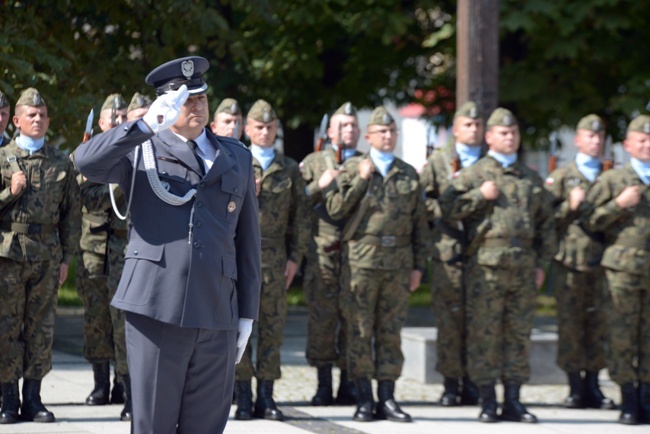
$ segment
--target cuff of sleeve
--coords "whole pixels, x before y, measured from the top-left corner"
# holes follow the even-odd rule
[[[357,175],[353,179],[350,185],[351,185],[352,190],[365,192],[368,186],[369,182],[369,180],[364,179]]]
[[[313,180],[306,188],[306,195],[310,197],[320,192],[321,192],[321,190],[318,184],[318,180]]]
[[[474,188],[474,189],[470,191],[470,196],[472,200],[476,205],[478,208],[483,207],[487,205],[488,201],[485,199],[480,191],[480,188]]]

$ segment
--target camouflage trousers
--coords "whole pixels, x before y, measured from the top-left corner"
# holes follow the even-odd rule
[[[360,268],[346,264],[343,268],[343,280],[345,284],[342,288],[341,299],[347,323],[348,341],[348,369],[350,378],[354,380],[362,378],[393,381],[400,377],[404,358],[401,349],[401,330],[406,320],[410,293],[408,286],[409,270],[379,270]]]
[[[608,366],[610,377],[619,385],[637,381],[650,383],[650,276],[635,275],[623,272],[606,269],[606,273],[611,301],[608,311],[609,321],[609,337]]]
[[[127,355],[125,331],[125,323],[126,313],[123,311],[112,306],[109,306],[112,324],[112,330],[115,359],[115,371],[118,376],[124,376],[129,374],[127,359]],[[124,251],[116,251],[109,248],[108,255],[109,264],[107,280],[108,296],[109,304],[116,293],[125,263]]]
[[[259,319],[257,325],[256,363],[254,368],[252,360],[252,338],[248,343],[244,354],[240,362],[236,367],[236,381],[250,381],[254,375],[259,380],[276,380],[281,377],[280,360],[280,350],[283,340],[283,334],[287,311],[287,299],[285,286],[284,267],[266,267],[262,266],[262,285],[260,299]]]
[[[533,324],[536,291],[534,282],[535,276],[533,258],[522,257],[520,267],[502,268],[478,265],[474,259],[468,264],[466,281],[468,334],[467,347],[467,367],[470,378],[479,386],[490,384],[498,380],[525,383],[530,375],[529,359],[530,334]]]
[[[47,261],[19,262],[0,257],[0,278],[2,283],[0,287],[0,383],[6,383],[22,378],[41,380],[51,370],[52,346],[60,264]]]
[[[347,369],[346,348],[346,328],[340,306],[339,296],[340,288],[340,251],[335,251],[328,254],[311,254],[308,258],[303,281],[303,287],[309,314],[307,336],[306,357],[310,365],[316,367],[324,367],[335,364],[341,369]]]
[[[603,284],[604,276],[603,272],[599,269],[592,271],[579,271],[568,268],[557,262],[553,262],[554,271],[554,292],[557,303],[558,333],[558,352],[557,363],[560,368],[568,373],[579,372],[583,370],[596,372],[606,367],[605,354],[607,331],[605,305],[606,290]]]
[[[436,350],[437,362],[436,368],[444,377],[455,378],[460,378],[466,375],[463,351],[467,351],[464,347],[465,309],[463,299],[463,271],[461,263],[450,265],[434,259],[431,263],[432,284],[431,288],[433,312],[438,333]]]

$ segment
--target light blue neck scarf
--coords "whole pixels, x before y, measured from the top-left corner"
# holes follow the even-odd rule
[[[389,169],[395,158],[392,153],[383,152],[378,150],[374,148],[370,148],[370,156],[372,161],[376,167],[383,177],[386,177]]]
[[[577,153],[575,160],[578,169],[590,182],[594,182],[601,170],[601,163],[599,158],[594,157],[587,155],[583,153]]]
[[[253,144],[250,149],[253,156],[260,164],[263,170],[267,169],[273,160],[275,156],[275,151],[274,147],[264,148]]]
[[[15,139],[18,146],[22,149],[28,151],[31,155],[42,148],[44,144],[44,137],[39,139],[33,139],[29,137],[20,135]]]
[[[481,151],[481,146],[469,146],[459,142],[455,142],[455,148],[457,153],[459,157],[463,168],[468,167],[475,163],[480,157]]]
[[[346,160],[354,156],[356,149],[352,149],[346,148],[342,150],[342,155],[344,160]],[[338,149],[337,145],[333,144],[332,146],[335,151],[338,151]]]
[[[505,168],[506,168],[514,164],[517,160],[517,153],[509,154],[509,155],[498,153],[494,151],[490,150],[487,154],[491,156]]]
[[[632,167],[639,176],[642,181],[646,185],[650,184],[650,161],[646,162],[639,160],[635,158],[631,158],[630,162]]]

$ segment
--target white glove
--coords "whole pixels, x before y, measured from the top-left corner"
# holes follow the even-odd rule
[[[147,112],[142,119],[148,126],[154,134],[155,134],[167,129],[175,123],[180,114],[180,110],[189,96],[189,93],[186,85],[182,85],[178,90],[165,93],[157,98],[152,104]]]
[[[247,343],[252,332],[253,324],[253,320],[246,318],[240,318],[238,326],[237,351],[236,358],[236,364],[239,364],[246,348]]]

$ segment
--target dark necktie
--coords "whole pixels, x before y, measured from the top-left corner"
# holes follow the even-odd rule
[[[194,155],[198,163],[201,175],[204,176],[205,174],[205,168],[203,160],[198,154],[196,149],[197,147],[197,143],[192,140],[188,140],[187,143],[189,147]]]

